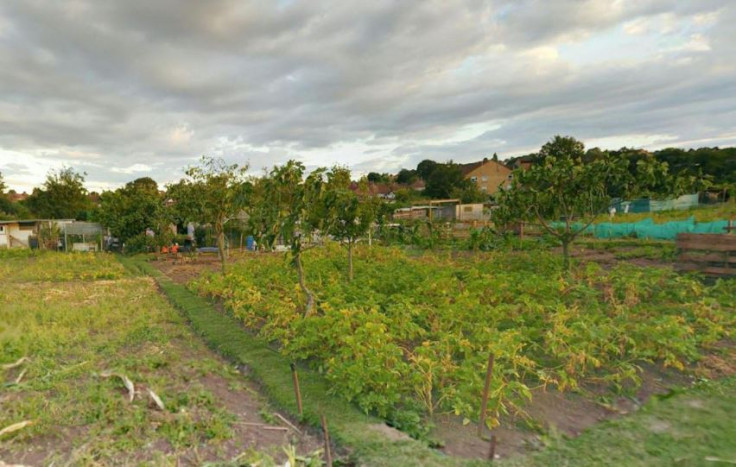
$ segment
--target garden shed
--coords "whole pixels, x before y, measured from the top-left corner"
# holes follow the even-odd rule
[[[26,220],[10,220],[0,221],[0,248],[31,248],[34,244],[34,240],[38,235],[43,226],[55,224],[61,227],[74,221],[70,219],[48,220],[50,219],[28,219]]]

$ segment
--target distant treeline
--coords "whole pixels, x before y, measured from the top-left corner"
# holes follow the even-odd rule
[[[618,150],[603,150],[596,148],[587,149],[584,157],[589,161],[597,160],[606,154],[617,157],[628,159],[631,173],[635,172],[638,160],[653,158],[660,162],[666,163],[671,174],[677,176],[683,176],[704,177],[714,189],[725,188],[730,185],[736,184],[736,147],[720,148],[716,147],[710,148],[706,147],[695,149],[666,148],[658,151],[648,151],[641,149],[632,149],[624,147]],[[541,157],[537,152],[528,155],[510,158],[503,162],[512,169],[520,161],[538,162]]]

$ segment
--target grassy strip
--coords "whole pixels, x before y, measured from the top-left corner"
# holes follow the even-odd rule
[[[247,334],[236,319],[215,310],[208,301],[190,292],[185,286],[175,283],[144,261],[128,258],[120,258],[121,262],[131,270],[136,270],[154,277],[173,305],[182,311],[190,321],[193,328],[215,351],[236,362],[247,365],[273,404],[293,415],[297,412],[288,360],[270,347],[262,340]],[[380,419],[366,415],[344,400],[328,395],[328,387],[324,379],[314,372],[302,368],[299,373],[301,390],[304,402],[304,422],[316,427],[320,426],[320,415],[324,414],[328,421],[332,438],[340,445],[348,447],[350,451],[350,461],[360,465],[383,466],[437,466],[460,465],[460,461],[443,456],[415,440],[392,441],[373,427],[384,423]]]
[[[731,377],[723,380],[707,382],[690,389],[671,393],[652,400],[636,413],[623,418],[602,423],[574,439],[551,441],[551,447],[533,455],[521,456],[503,462],[504,466],[543,466],[558,465],[575,466],[606,465],[615,466],[726,465],[736,463],[736,385],[736,377]]]

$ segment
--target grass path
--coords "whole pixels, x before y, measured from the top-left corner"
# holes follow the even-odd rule
[[[533,455],[517,457],[501,464],[505,466],[707,466],[717,467],[736,464],[736,376],[716,381],[707,382],[690,389],[676,392],[664,397],[656,398],[632,415],[604,423],[571,440],[550,440],[551,447]]]

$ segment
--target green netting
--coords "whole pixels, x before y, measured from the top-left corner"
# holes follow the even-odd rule
[[[697,222],[693,216],[686,220],[665,222],[660,224],[654,223],[653,219],[649,218],[634,223],[613,223],[607,222],[591,225],[583,232],[598,238],[621,238],[630,237],[651,239],[674,240],[679,233],[725,233],[729,221]],[[563,228],[565,223],[559,222],[552,223],[553,228]],[[575,223],[573,228],[577,229],[583,226],[579,223]]]

